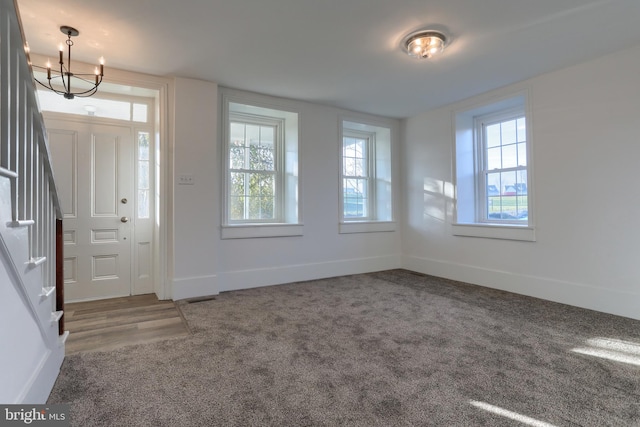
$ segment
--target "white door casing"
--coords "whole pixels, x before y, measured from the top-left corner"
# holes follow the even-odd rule
[[[137,135],[134,125],[128,122],[116,123],[112,120],[77,118],[61,119],[59,115],[45,114],[54,172],[58,185],[64,218],[64,257],[65,301],[97,299],[152,292],[152,219],[136,221],[136,202],[137,192],[135,139]]]

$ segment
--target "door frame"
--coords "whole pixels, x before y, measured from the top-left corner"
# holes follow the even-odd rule
[[[119,158],[119,162],[125,160],[129,166],[121,169],[126,173],[130,173],[129,178],[125,175],[118,178],[118,187],[121,191],[124,183],[131,181],[131,191],[117,194],[116,200],[125,194],[131,200],[130,213],[124,213],[132,219],[128,221],[131,225],[127,232],[129,240],[128,245],[129,258],[128,272],[129,292],[126,296],[154,293],[155,260],[154,255],[156,243],[154,230],[155,218],[139,219],[137,212],[138,200],[136,182],[137,182],[138,140],[137,136],[141,133],[153,133],[154,124],[74,114],[60,112],[44,111],[43,115],[47,127],[52,126],[48,131],[50,139],[53,131],[57,134],[72,135],[77,143],[91,143],[87,140],[78,141],[77,135],[84,133],[91,138],[97,135],[111,135],[111,132],[121,132],[128,130],[129,148],[119,147],[129,153],[125,159]],[[141,283],[137,269],[141,266],[138,251],[140,242],[139,235],[151,232],[149,240],[142,241],[151,244],[151,252],[150,256],[151,268],[147,283]],[[155,170],[150,170],[152,183],[150,189],[154,194],[152,198],[153,204],[150,208],[155,216]],[[75,302],[117,297],[121,295],[107,296],[99,296],[95,294],[89,297],[82,297],[73,301]],[[135,102],[144,102],[144,98],[138,100],[133,97],[119,96],[102,98]],[[79,236],[88,231],[85,227],[80,227],[74,227]],[[104,221],[105,219],[83,217],[84,221]],[[79,213],[80,208],[76,206],[76,216],[70,219],[80,220]],[[155,165],[154,153],[150,155],[151,164]],[[91,176],[93,177],[95,167],[91,166]],[[76,164],[80,155],[74,154]],[[101,252],[98,245],[91,248]],[[97,162],[95,158],[91,157],[90,162]],[[138,222],[147,221],[144,226]],[[118,171],[123,164],[118,163]],[[120,200],[116,202],[120,208]],[[77,176],[73,179],[78,182]],[[79,154],[81,148],[77,148]],[[76,189],[78,195],[80,190]]]
[[[103,82],[100,86],[100,91],[118,94],[129,93],[137,89],[152,91],[151,97],[155,99],[155,124],[157,163],[156,176],[156,224],[154,228],[154,291],[160,300],[172,299],[172,283],[169,279],[173,274],[173,263],[169,252],[172,228],[170,225],[172,221],[171,208],[173,201],[172,185],[173,179],[173,161],[170,156],[173,151],[173,139],[171,135],[173,111],[173,94],[174,80],[170,78],[137,73],[115,69],[107,68]],[[32,62],[46,62],[47,58],[41,55],[31,54]]]

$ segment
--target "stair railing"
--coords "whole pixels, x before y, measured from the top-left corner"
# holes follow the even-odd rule
[[[42,274],[42,294],[45,298],[55,292],[57,296],[54,310],[62,315],[63,295],[62,220],[63,216],[54,177],[44,121],[38,103],[35,83],[16,0],[0,0],[0,176],[8,177],[11,181],[12,227],[29,227],[29,268],[40,267]]]

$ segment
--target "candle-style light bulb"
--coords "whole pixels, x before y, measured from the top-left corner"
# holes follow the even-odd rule
[[[49,60],[48,60],[46,64],[47,72],[47,77],[49,81],[51,78],[51,64]]]
[[[63,64],[63,54],[64,48],[61,42],[58,47],[59,51],[59,63],[62,64]]]
[[[98,85],[99,81],[99,75],[100,77],[99,71],[97,66],[94,71],[95,73],[95,84]]]
[[[104,77],[104,57],[102,57],[99,59],[100,67],[100,76]]]

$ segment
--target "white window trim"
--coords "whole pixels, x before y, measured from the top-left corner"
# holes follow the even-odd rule
[[[454,220],[452,224],[452,235],[459,236],[526,241],[536,241],[536,231],[534,223],[534,207],[533,172],[532,137],[531,132],[533,125],[528,89],[524,89],[516,93],[510,93],[502,97],[484,98],[484,100],[476,98],[474,103],[464,105],[452,112],[452,119],[454,140],[453,147],[453,174],[456,191],[456,203],[454,211]],[[475,122],[477,117],[488,116],[494,113],[499,114],[518,109],[523,112],[526,120],[528,205],[529,214],[527,223],[523,224],[503,221],[495,222],[481,221],[479,198],[483,193],[477,178],[478,172],[478,148]],[[460,157],[466,157],[466,169],[473,168],[473,184],[466,183],[462,188],[458,172],[460,167],[459,162]],[[460,202],[461,197],[465,199],[465,203],[473,205],[465,209],[465,214],[461,215]]]
[[[484,133],[487,125],[504,122],[520,117],[524,116],[526,121],[526,114],[524,108],[519,107],[476,117],[474,121],[475,136],[474,147],[476,151],[476,192],[477,196],[476,203],[476,222],[479,224],[529,226],[528,221],[525,225],[523,221],[509,220],[493,220],[486,217],[487,208],[487,190],[488,184],[486,176],[488,172],[484,168],[486,149],[486,137]],[[491,172],[501,172],[508,169],[511,171],[526,170],[528,180],[528,165],[523,167],[503,168]],[[527,201],[529,201],[529,195],[527,191]],[[526,143],[528,147],[528,141]]]
[[[283,223],[279,224],[269,223],[259,224],[226,225],[221,227],[221,239],[240,239],[255,238],[278,237],[284,237],[303,236],[303,224],[287,224]]]
[[[378,144],[382,143],[377,133],[385,130],[388,134],[388,154],[389,170],[387,179],[391,181],[393,173],[393,152],[392,147],[394,135],[394,130],[391,124],[350,116],[339,116],[339,174],[338,178],[339,198],[339,221],[338,228],[340,234],[359,233],[393,232],[398,229],[393,206],[394,188],[391,189],[390,199],[386,201],[390,208],[386,218],[378,219],[379,205],[379,195],[376,191],[379,178],[377,164],[379,160],[379,149]],[[369,149],[370,184],[373,188],[369,195],[373,198],[369,202],[369,213],[368,218],[344,218],[343,169],[343,149],[344,137],[351,134],[361,136],[365,135],[371,138]]]
[[[284,183],[284,172],[283,167],[284,157],[283,153],[284,149],[284,120],[252,114],[238,113],[229,113],[229,117],[228,126],[233,122],[257,125],[271,126],[276,129],[274,145],[276,154],[274,159],[275,165],[273,174],[275,181],[275,190],[274,219],[241,219],[233,220],[227,216],[227,225],[258,224],[273,224],[284,223]],[[226,193],[227,207],[227,214],[228,216],[229,190],[230,174],[237,169],[231,169],[229,162],[231,147],[228,140],[225,140],[226,148],[225,154],[227,163],[226,175],[227,195]],[[256,169],[255,173],[261,172]]]
[[[367,173],[366,177],[360,177],[344,175],[344,159],[341,155],[342,161],[340,171],[341,178],[340,193],[340,207],[342,214],[342,222],[346,223],[353,222],[375,222],[374,215],[376,211],[376,191],[375,186],[376,172],[375,153],[376,149],[375,142],[375,132],[367,132],[348,129],[344,129],[342,135],[342,147],[344,151],[344,138],[353,138],[366,140],[366,153]],[[362,217],[344,217],[344,179],[351,179],[349,178],[360,179],[366,178],[367,184],[367,191],[366,195],[367,201],[366,205],[367,215]]]
[[[262,95],[226,88],[220,88],[221,112],[220,140],[223,154],[222,159],[223,165],[222,176],[223,194],[221,206],[222,211],[221,216],[222,223],[220,227],[222,239],[239,239],[302,236],[303,232],[301,191],[302,185],[299,174],[300,156],[300,136],[299,113],[283,100]],[[228,214],[229,192],[229,154],[230,116],[243,113],[229,110],[232,103],[246,107],[250,114],[260,116],[259,111],[270,110],[276,114],[265,116],[270,119],[283,119],[284,127],[283,148],[281,152],[281,164],[284,169],[285,179],[289,179],[291,174],[297,184],[290,187],[296,194],[289,195],[291,206],[288,205],[286,200],[282,199],[282,210],[278,222],[229,222]],[[295,152],[295,170],[289,171],[287,155],[291,151]],[[292,126],[288,121],[295,116]],[[287,185],[283,182],[283,188]]]
[[[347,222],[339,222],[339,234],[360,233],[385,232],[391,232],[396,231],[397,223],[393,221],[351,221]]]

